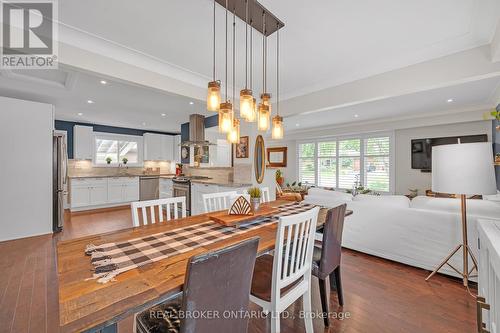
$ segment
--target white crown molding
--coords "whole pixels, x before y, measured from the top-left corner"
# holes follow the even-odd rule
[[[9,69],[5,69],[0,71],[0,75],[10,79],[19,80],[52,87],[61,89],[72,90],[74,86],[76,78],[76,73],[58,69],[66,74],[66,78],[63,84],[58,82],[40,78],[20,73],[16,73]],[[26,73],[30,73],[27,70]]]

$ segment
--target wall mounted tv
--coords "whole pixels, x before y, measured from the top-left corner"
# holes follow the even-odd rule
[[[488,142],[487,134],[482,134],[480,135],[458,136],[452,137],[430,138],[419,139],[415,139],[411,140],[411,163],[412,169],[419,169],[423,172],[430,172],[432,163],[432,146],[454,144],[458,144],[458,139],[461,143]]]

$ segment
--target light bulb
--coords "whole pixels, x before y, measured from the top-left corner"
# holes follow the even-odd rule
[[[233,121],[233,125],[227,135],[227,139],[229,143],[238,143],[240,138],[240,123],[239,119],[234,119]]]
[[[218,111],[220,106],[221,97],[220,92],[220,83],[217,81],[212,81],[208,83],[207,105],[207,110],[210,111]]]
[[[269,113],[272,113],[271,98],[271,94],[267,93],[262,93],[261,96],[262,104],[267,105],[269,109]]]
[[[240,91],[240,116],[241,118],[246,120],[251,112],[252,112],[253,100],[252,91],[248,89],[244,89]]]
[[[252,103],[250,111],[246,119],[247,122],[255,122],[257,118],[258,110],[258,105],[255,98],[252,98]]]
[[[283,123],[283,118],[277,115],[278,116],[273,117],[272,137],[272,139],[282,139],[283,137],[284,132]]]
[[[232,105],[230,102],[220,103],[219,114],[219,132],[222,133],[227,133],[231,130],[233,123],[233,112]]]
[[[259,106],[258,121],[258,130],[263,131],[267,131],[269,128],[270,116],[269,107],[261,103]]]

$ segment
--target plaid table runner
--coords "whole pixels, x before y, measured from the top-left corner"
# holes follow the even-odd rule
[[[213,221],[209,221],[199,224],[133,239],[123,242],[98,245],[88,244],[85,253],[91,257],[91,261],[95,268],[92,279],[96,279],[100,283],[106,283],[121,273],[154,262],[165,259],[171,256],[187,252],[199,247],[205,246],[228,238],[278,221],[280,217],[300,213],[312,209],[314,205],[295,202],[278,206],[279,212],[273,216],[261,217],[241,225],[237,228],[224,226]]]

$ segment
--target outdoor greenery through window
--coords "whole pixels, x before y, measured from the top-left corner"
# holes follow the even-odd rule
[[[320,187],[343,189],[351,189],[356,181],[373,191],[382,192],[391,192],[390,161],[391,141],[389,135],[379,137],[335,139],[322,141],[302,143],[298,144],[298,170],[299,182],[306,184],[316,185]]]
[[[127,138],[120,139],[122,138],[99,136],[95,136],[95,159],[94,163],[98,165],[107,165],[107,158],[112,159],[109,164],[116,165],[123,163],[123,159],[127,158],[127,164],[136,164],[140,163],[139,152],[139,139]]]

